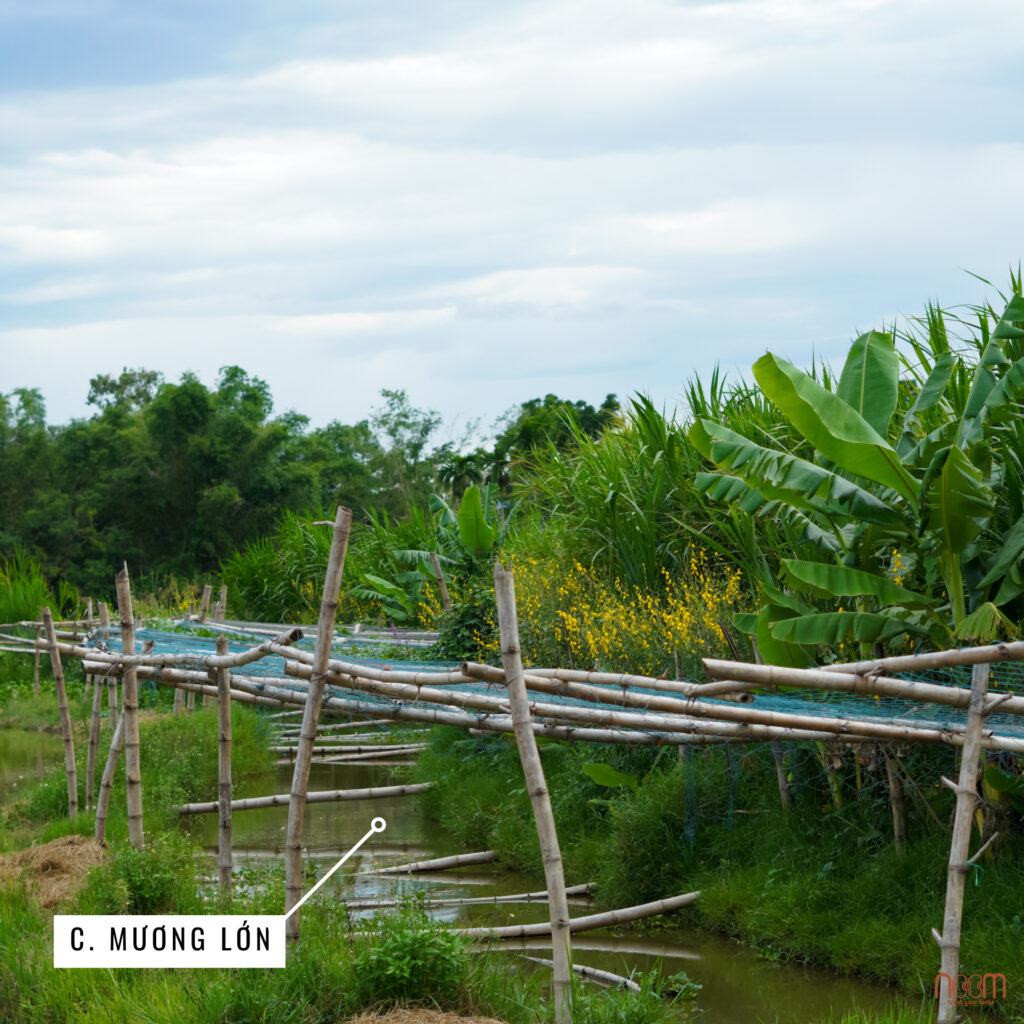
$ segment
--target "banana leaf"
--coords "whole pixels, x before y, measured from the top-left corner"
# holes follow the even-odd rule
[[[497,538],[497,531],[488,524],[485,516],[479,488],[472,484],[465,492],[457,514],[460,534],[463,544],[473,558],[482,558],[489,554]]]
[[[759,359],[753,366],[754,375],[763,392],[801,434],[826,458],[847,472],[890,488],[901,495],[916,508],[919,484],[902,463],[897,453],[860,414],[837,395],[830,392],[793,365],[769,353]]]
[[[924,635],[924,631],[904,617],[868,612],[826,612],[783,619],[773,624],[772,635],[778,641],[791,644],[820,645],[832,645],[852,642],[868,644],[879,643],[901,634]]]
[[[806,667],[810,660],[804,651],[798,646],[776,638],[774,628],[781,623],[798,617],[799,613],[790,607],[768,603],[763,605],[759,611],[755,636],[758,651],[763,661],[767,664],[785,667]]]
[[[827,469],[793,455],[760,446],[742,435],[712,421],[700,419],[691,426],[690,435],[699,439],[699,447],[708,452],[707,456],[718,468],[737,475],[749,486],[767,498],[781,501],[803,510],[828,516],[852,516],[862,520],[884,524],[895,523],[901,519],[900,512],[860,486]]]
[[[871,331],[857,338],[852,344],[839,379],[836,394],[858,413],[883,438],[887,437],[889,424],[897,404],[899,377],[899,361],[891,334]]]
[[[782,564],[786,582],[795,589],[808,592],[815,598],[828,600],[835,597],[864,596],[873,597],[884,605],[912,606],[917,605],[932,605],[932,599],[905,589],[886,577],[840,565],[783,558]]]

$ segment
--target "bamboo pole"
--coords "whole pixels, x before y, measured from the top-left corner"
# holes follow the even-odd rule
[[[186,691],[186,698],[185,709],[188,714],[194,713],[195,707],[195,700],[197,691],[205,697],[208,693],[212,695],[212,688],[205,688],[198,691],[194,688],[188,688]]]
[[[502,657],[517,745],[533,810],[549,896],[549,925],[552,936],[554,1012],[556,1024],[572,1024],[570,920],[562,862],[557,833],[543,769],[532,726],[530,707],[523,675],[513,575],[496,559],[494,570],[495,593]]]
[[[201,605],[198,620],[201,623],[205,622],[207,617],[212,591],[212,585],[206,584],[203,589]]]
[[[586,916],[569,920],[568,926],[571,933],[597,929],[644,919],[671,912],[692,904],[700,895],[699,890],[690,893],[631,907]],[[548,921],[539,923],[492,928],[483,927],[451,930],[456,934],[472,939],[514,939],[551,934],[551,925]]]
[[[173,698],[172,715],[177,716],[183,713],[185,701],[185,690],[179,687],[175,687]]]
[[[36,626],[35,633],[35,647],[33,663],[33,693],[37,699],[40,695],[40,673],[41,643],[42,629]]]
[[[439,558],[435,552],[430,552],[430,559],[433,570],[440,594],[443,610],[450,610],[452,602],[443,571],[440,564]]]
[[[801,669],[706,659],[702,659],[710,676],[720,679],[736,677],[740,680],[769,688],[780,686],[796,686],[878,696],[884,696],[967,709],[970,703],[970,691],[960,687],[887,678],[868,674],[866,668],[862,674],[839,671],[830,666],[814,669]],[[1002,713],[1024,715],[1024,697],[1001,693],[990,695],[987,702],[990,706],[998,701],[998,710]],[[879,665],[883,662],[861,662],[856,667]],[[967,651],[940,652],[967,655]],[[995,648],[977,648],[976,650],[992,650]],[[976,658],[971,664],[983,663]],[[952,662],[958,664],[969,662]]]
[[[547,890],[533,892],[482,897],[437,898],[424,900],[422,905],[432,907],[516,904],[527,904],[546,901],[549,895]],[[401,905],[403,901],[399,899],[371,899],[345,901],[345,908],[349,911],[357,911],[381,909],[387,909]],[[566,888],[566,897],[587,897],[593,889],[592,882]]]
[[[370,787],[355,789],[307,792],[306,803],[338,802],[343,801],[390,798],[415,794],[432,788],[433,782],[384,787]],[[231,801],[231,811],[283,806],[287,806],[291,797],[289,793],[261,797],[245,798]],[[190,814],[217,813],[219,805],[218,801],[184,804],[177,808],[177,812],[183,815]]]
[[[635,993],[642,993],[642,987],[631,979],[600,969],[582,965],[572,964],[572,971],[579,976],[606,986],[624,988]],[[555,962],[547,959],[529,956],[524,956],[523,959],[544,966],[553,967]]]
[[[101,841],[105,840],[107,818],[113,779],[124,742],[125,723],[123,714],[112,735],[107,759],[102,777],[98,796],[94,828],[95,838]]]
[[[881,749],[885,765],[893,820],[894,845],[898,854],[903,854],[907,838],[907,822],[905,792],[902,781],[897,767],[895,755],[882,744]]]
[[[94,792],[95,772],[95,760],[99,742],[101,718],[103,689],[101,677],[94,677],[93,698],[88,744],[86,771],[85,797],[87,810],[92,808]]]
[[[219,610],[219,614],[218,619],[222,622],[226,620],[226,602],[228,589],[226,583],[220,587],[220,598],[218,606]]]
[[[286,914],[292,911],[301,898],[302,872],[302,831],[310,765],[324,691],[324,676],[327,669],[352,518],[351,510],[338,506],[334,520],[331,544],[318,623],[313,672],[303,716],[300,743],[301,748],[296,758],[290,795],[286,843]],[[288,940],[293,943],[298,941],[301,911],[297,910],[287,919]]]
[[[58,650],[50,607],[42,607],[40,615],[50,649],[50,657],[61,721],[65,755],[65,761],[68,795],[68,812],[70,818],[74,818],[78,811],[77,773],[74,749],[73,733],[60,654]]]
[[[937,940],[941,950],[941,966],[936,981],[938,1000],[938,1024],[953,1024],[957,1019],[957,979],[960,972],[960,945],[965,879],[968,869],[971,823],[978,797],[977,789],[980,770],[980,741],[983,727],[989,672],[989,663],[977,662],[973,667],[966,738],[961,759],[959,778],[956,787],[956,802],[948,867],[944,919],[942,933]]]
[[[91,624],[93,621],[93,597],[87,598],[86,621]]]
[[[99,610],[100,628],[104,630],[109,630],[111,623],[110,624],[109,609],[107,603],[103,601],[99,601],[98,604]]]
[[[377,875],[397,875],[402,874],[446,870],[463,866],[495,862],[498,858],[496,851],[483,851],[474,853],[448,856],[377,869],[370,873]]]
[[[226,898],[230,896],[232,884],[232,798],[231,745],[231,677],[229,668],[216,669],[218,696],[219,746],[218,810],[219,818],[219,872],[222,895]],[[216,649],[219,656],[228,653],[227,637],[217,637]]]
[[[871,675],[888,672],[910,672],[954,666],[972,666],[983,663],[990,664],[1005,661],[1024,661],[1024,640],[1004,643],[908,655],[902,655],[849,663],[838,663],[823,667],[821,671]]]
[[[123,715],[125,719],[125,754],[128,828],[130,842],[133,848],[141,850],[144,845],[139,728],[137,675],[134,667],[125,667],[122,680]],[[134,621],[128,571],[126,563],[115,579],[123,653],[129,656],[135,655]]]

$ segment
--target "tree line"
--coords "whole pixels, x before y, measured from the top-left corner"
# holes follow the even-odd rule
[[[65,579],[90,592],[105,593],[115,568],[126,558],[135,572],[154,580],[171,575],[191,577],[212,572],[237,548],[272,532],[283,512],[346,504],[364,519],[373,513],[401,519],[439,490],[457,500],[470,484],[490,482],[507,494],[520,460],[541,445],[566,447],[578,436],[595,437],[619,412],[614,394],[596,408],[585,401],[569,402],[552,394],[526,401],[496,423],[488,443],[471,446],[479,427],[471,424],[460,441],[436,442],[443,419],[437,411],[415,408],[404,391],[385,389],[371,415],[351,425],[337,421],[315,429],[299,411],[275,412],[269,384],[235,365],[222,368],[212,388],[191,372],[172,383],[153,370],[125,368],[119,376],[97,375],[90,380],[87,400],[93,414],[62,425],[47,424],[44,398],[37,388],[18,388],[0,396],[0,552],[24,552],[39,561],[49,579]]]

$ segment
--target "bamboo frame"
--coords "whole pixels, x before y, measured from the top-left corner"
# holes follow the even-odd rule
[[[128,823],[129,839],[133,848],[142,849],[144,845],[139,727],[137,674],[133,665],[125,666],[122,679],[123,716],[126,720],[124,733]],[[135,653],[134,620],[127,563],[115,578],[123,653],[131,658]]]
[[[63,670],[55,634],[52,616],[49,607],[42,607],[40,615],[49,646],[51,663],[59,709],[64,744],[66,777],[68,794],[68,818],[74,818],[78,812],[77,770],[74,749],[74,741]]]
[[[298,942],[301,911],[295,908],[301,897],[302,871],[302,832],[311,758],[324,691],[324,675],[327,668],[353,513],[340,505],[336,513],[319,617],[313,672],[303,716],[300,738],[300,749],[296,757],[290,794],[286,842],[286,890],[287,938],[292,943]]]

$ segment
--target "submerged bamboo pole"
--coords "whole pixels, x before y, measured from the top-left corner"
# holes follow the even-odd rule
[[[212,591],[212,585],[206,584],[203,590],[200,610],[198,620],[201,624],[206,621],[209,608]]]
[[[960,945],[965,879],[969,869],[969,849],[972,820],[978,798],[977,788],[980,769],[980,742],[983,726],[990,664],[979,661],[973,668],[966,738],[962,754],[959,779],[955,787],[956,802],[948,867],[944,918],[942,934],[936,937],[941,950],[940,972],[936,979],[939,1024],[953,1024],[957,1019],[957,979],[960,972]]]
[[[422,905],[432,907],[516,904],[528,904],[547,900],[549,895],[547,890],[497,896],[442,898],[425,899]],[[350,911],[357,911],[383,909],[399,906],[404,902],[400,899],[383,898],[370,898],[345,901],[345,908]],[[566,897],[588,897],[593,888],[592,882],[566,888]]]
[[[637,994],[642,992],[641,986],[631,979],[600,969],[582,965],[572,964],[572,971],[579,976],[606,986],[624,988]],[[554,967],[553,961],[547,959],[529,956],[524,956],[523,959],[543,966]]]
[[[74,818],[78,811],[77,773],[74,749],[73,733],[60,654],[58,650],[51,611],[48,607],[42,607],[40,615],[50,649],[50,657],[61,721],[65,755],[65,761],[68,795],[68,812],[70,818]]]
[[[529,702],[523,675],[513,575],[496,559],[494,570],[495,593],[502,657],[517,745],[533,810],[549,896],[549,925],[552,937],[554,1011],[556,1024],[572,1024],[570,921],[562,861],[556,828],[542,765],[533,730]]]
[[[448,856],[377,869],[370,873],[377,875],[396,875],[400,874],[446,870],[463,866],[494,862],[499,858],[495,851],[483,851],[474,853]]]
[[[700,895],[699,890],[690,893],[631,907],[590,915],[569,920],[569,931],[573,933],[613,926],[668,913],[692,904]],[[492,928],[482,927],[451,930],[456,934],[473,939],[518,939],[551,934],[550,922]]]
[[[107,818],[113,779],[123,746],[125,725],[123,714],[113,732],[99,791],[94,826],[94,832],[95,838],[101,841],[105,840]]]
[[[421,793],[433,787],[432,782],[384,787],[370,787],[355,789],[306,792],[306,804],[315,803],[389,798]],[[287,805],[290,800],[290,794],[286,793],[261,797],[243,798],[231,801],[232,811],[282,806]],[[218,801],[185,804],[178,807],[177,812],[183,815],[190,814],[217,813],[219,805]]]
[[[232,878],[232,798],[231,745],[231,677],[229,668],[216,669],[218,690],[219,754],[218,804],[219,822],[219,865],[220,883],[223,896],[227,897],[231,894]],[[217,637],[216,651],[220,656],[228,652],[227,637]]]
[[[125,667],[122,680],[123,715],[125,719],[124,743],[125,748],[127,811],[129,838],[133,848],[141,850],[144,845],[138,703],[138,687],[135,667]],[[127,563],[115,577],[123,653],[130,656],[135,654],[134,620]]]
[[[334,522],[331,544],[318,623],[313,673],[305,706],[299,742],[300,750],[296,758],[290,795],[286,843],[286,914],[292,911],[301,898],[302,872],[302,831],[310,765],[324,691],[324,677],[327,669],[352,519],[351,511],[339,505]],[[297,910],[287,920],[287,934],[291,943],[298,941],[301,911]]]
[[[95,760],[99,742],[103,691],[102,678],[94,676],[93,699],[88,744],[86,771],[86,785],[85,790],[86,810],[91,809],[94,795],[95,769]]]
[[[452,607],[452,602],[443,571],[438,556],[435,552],[430,552],[430,558],[431,564],[439,590],[443,609],[448,610]]]

